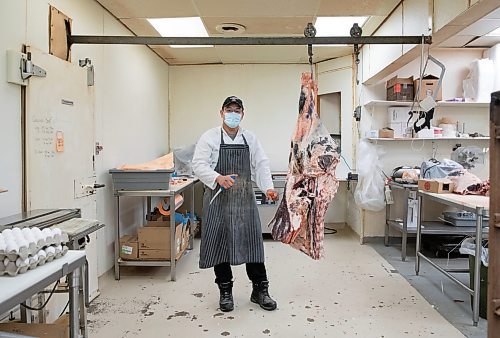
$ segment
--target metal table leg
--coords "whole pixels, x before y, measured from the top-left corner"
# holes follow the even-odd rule
[[[176,229],[175,218],[175,194],[172,194],[169,199],[170,203],[170,231],[171,229],[170,235],[171,255],[170,259],[171,265],[171,280],[174,281],[176,280],[176,252],[177,244],[175,238]]]
[[[416,275],[419,275],[420,262],[420,258],[419,253],[420,255],[421,237],[421,226],[423,210],[423,199],[421,195],[419,193],[418,197],[419,205],[419,211],[417,215],[417,224],[416,245],[416,252],[415,269]]]
[[[115,247],[114,268],[115,276],[115,280],[119,280],[120,278],[120,268],[118,260],[119,259],[120,245],[119,243],[120,239],[120,199],[119,195],[116,195],[117,205],[117,221],[116,232],[115,243],[114,247]]]
[[[189,243],[188,247],[191,251],[193,249],[194,235],[194,222],[195,202],[195,193],[194,184],[192,184],[191,189],[191,194],[190,213],[190,219],[189,221],[190,225],[189,229],[190,229],[189,239]]]
[[[386,204],[386,218],[384,236],[384,244],[385,246],[389,246],[389,223],[391,213],[390,212],[390,204]]]
[[[473,325],[476,326],[478,325],[479,317],[480,293],[480,271],[481,263],[482,241],[482,228],[483,212],[483,208],[479,207],[476,210],[476,236],[475,261],[474,271],[473,292]]]
[[[407,251],[407,240],[408,234],[407,230],[408,214],[408,207],[409,191],[406,189],[404,189],[405,193],[405,198],[404,200],[406,205],[404,207],[403,223],[402,242],[402,248],[401,257],[402,261],[406,261]]]
[[[88,260],[81,268],[79,282],[79,323],[80,331],[83,337],[85,338],[89,337],[86,328],[87,317],[86,319],[87,312],[86,309],[88,305],[88,295],[87,291],[88,287]]]
[[[78,300],[80,273],[80,269],[76,269],[68,274],[69,284],[69,320],[70,338],[79,338],[79,327],[78,304]]]

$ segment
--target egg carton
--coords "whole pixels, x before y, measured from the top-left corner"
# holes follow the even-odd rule
[[[34,269],[38,266],[41,266],[65,255],[69,249],[66,245],[56,245],[58,246],[53,245],[45,247],[33,255],[30,255],[24,259],[19,254],[16,258],[11,255],[0,255],[0,276],[4,275],[15,276]]]
[[[0,255],[6,255],[10,260],[14,261],[18,255],[23,259],[27,259],[30,255],[33,256],[41,249],[53,245],[65,245],[69,240],[68,235],[64,233],[58,228],[46,228],[42,230],[36,227],[31,228],[25,227],[27,228],[20,228],[6,229],[0,233]]]

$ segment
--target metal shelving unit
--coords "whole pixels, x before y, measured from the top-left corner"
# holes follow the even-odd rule
[[[114,192],[117,200],[117,228],[115,242],[115,262],[114,267],[116,280],[120,280],[120,266],[171,266],[171,280],[176,281],[176,264],[187,252],[186,250],[180,257],[176,259],[175,233],[176,229],[175,217],[170,217],[170,240],[171,260],[124,260],[119,257],[120,243],[120,197],[125,196],[146,197],[147,201],[147,209],[149,213],[151,209],[151,197],[170,197],[170,210],[175,210],[175,195],[180,193],[189,188],[191,191],[189,233],[190,231],[188,249],[193,249],[194,208],[194,185],[199,180],[195,178],[191,178],[184,182],[175,184],[171,184],[169,190],[118,190]]]
[[[485,103],[481,102],[456,102],[438,101],[436,107],[441,107],[445,108],[450,107],[458,108],[456,107],[467,108],[483,108],[487,109],[489,106],[489,102]],[[363,105],[368,108],[375,107],[411,107],[414,102],[408,101],[396,101],[376,100],[372,100]],[[417,108],[419,104],[415,103],[415,108]]]

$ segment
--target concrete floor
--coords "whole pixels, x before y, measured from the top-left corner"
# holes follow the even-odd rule
[[[359,245],[359,239],[348,227],[333,235],[327,235],[325,239],[326,258],[316,262],[288,246],[270,240],[265,242],[267,270],[270,281],[270,294],[278,301],[278,310],[271,312],[264,311],[249,301],[251,287],[243,266],[233,267],[235,308],[233,312],[223,313],[218,310],[218,294],[212,270],[202,270],[198,269],[199,240],[195,240],[195,249],[182,259],[178,266],[176,283],[169,280],[169,268],[123,268],[121,281],[115,281],[110,273],[100,279],[100,296],[92,302],[88,317],[90,336],[94,338],[133,337],[257,337],[261,336],[290,337],[461,337],[464,336],[428,303],[396,270],[369,245]]]
[[[471,302],[468,293],[426,262],[421,260],[420,273],[418,277],[415,273],[415,248],[414,239],[410,241],[407,251],[409,255],[404,263],[401,259],[401,254],[400,245],[384,247],[382,238],[373,243],[367,244],[372,247],[396,269],[434,308],[467,337],[472,338],[481,338],[487,336],[487,320],[479,318],[478,327],[472,326],[472,317]],[[443,267],[452,268],[468,268],[468,258],[432,259]],[[466,285],[469,285],[469,273],[458,273],[453,275]],[[394,238],[395,242],[400,240]],[[425,253],[429,256],[432,253]]]

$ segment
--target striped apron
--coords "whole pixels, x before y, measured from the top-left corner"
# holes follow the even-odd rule
[[[218,162],[214,170],[222,175],[237,174],[238,176],[234,185],[230,189],[223,191],[210,205],[210,201],[220,187],[218,186],[214,190],[207,188],[205,190],[203,204],[203,223],[201,229],[200,268],[209,268],[221,263],[229,263],[234,266],[244,263],[264,263],[264,251],[261,226],[251,179],[251,170],[249,146],[243,134],[244,144],[224,144],[222,131]]]

